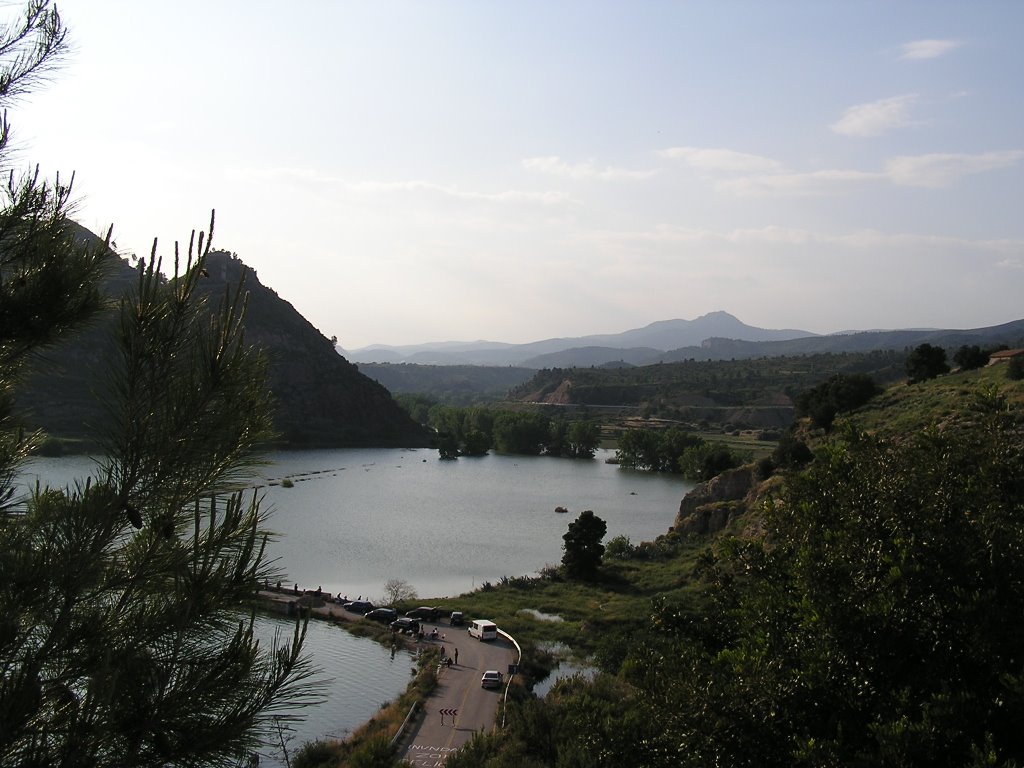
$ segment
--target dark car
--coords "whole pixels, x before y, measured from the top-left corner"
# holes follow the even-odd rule
[[[389,624],[398,618],[397,610],[390,608],[375,608],[365,613],[365,618],[378,621]]]
[[[418,633],[420,629],[420,625],[418,621],[414,619],[406,617],[401,617],[390,623],[391,629],[396,632],[409,632],[414,634]]]
[[[362,600],[356,600],[344,604],[343,608],[348,611],[361,614],[365,614],[374,609],[374,606],[371,602]]]
[[[416,619],[434,621],[440,616],[441,610],[435,607],[419,607],[408,611],[405,615],[406,617]]]
[[[450,616],[450,622],[451,626],[460,626],[464,624],[464,616],[462,611],[453,611]]]

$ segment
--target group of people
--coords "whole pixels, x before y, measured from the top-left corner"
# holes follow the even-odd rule
[[[440,648],[440,654],[443,664],[450,668],[453,664],[458,664],[458,657],[459,653],[458,648],[453,648],[453,654],[447,654],[443,645]],[[454,662],[452,661],[454,656]]]

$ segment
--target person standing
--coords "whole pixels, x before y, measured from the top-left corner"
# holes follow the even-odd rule
[[[457,666],[458,662],[458,658],[459,652],[457,647],[456,647],[453,654],[454,656],[454,662]]]

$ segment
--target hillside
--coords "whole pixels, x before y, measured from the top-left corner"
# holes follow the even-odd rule
[[[904,375],[904,355],[896,352],[832,355],[828,354],[726,361],[691,361],[634,367],[549,369],[541,371],[511,392],[508,398],[523,402],[585,407],[610,406],[635,409],[650,416],[689,422],[743,428],[786,428],[794,418],[793,398],[836,373],[867,373],[881,383],[896,381]]]
[[[361,372],[385,387],[393,394],[413,393],[426,396],[432,400],[450,405],[469,405],[477,403],[504,399],[508,392],[534,375],[535,371],[529,368],[486,366],[436,366],[412,364],[363,363],[358,366]]]
[[[278,404],[274,420],[284,447],[427,445],[429,437],[397,406],[385,388],[361,374],[356,367],[335,353],[334,346],[287,302],[258,281],[257,274],[234,255],[216,251],[209,256],[203,290],[214,303],[244,275],[249,298],[245,339],[265,350],[269,358],[269,384]],[[17,403],[25,413],[25,424],[63,438],[85,440],[92,433],[89,424],[99,424],[104,416],[93,394],[104,389],[103,372],[110,354],[110,335],[114,318],[113,311],[97,325],[49,350]],[[111,254],[111,270],[104,289],[113,298],[135,283],[135,270],[126,262]],[[95,237],[83,230],[83,237]]]

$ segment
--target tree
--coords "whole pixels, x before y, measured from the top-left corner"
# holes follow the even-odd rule
[[[562,536],[564,541],[562,563],[570,576],[587,578],[594,575],[601,562],[604,552],[602,541],[607,531],[607,523],[589,510],[584,510],[577,519],[569,524],[567,533]]]
[[[263,357],[243,343],[242,327],[245,299],[241,286],[212,314],[196,292],[211,241],[202,233],[193,237],[184,255],[175,247],[174,277],[163,279],[156,250],[139,270],[136,288],[121,300],[113,323],[118,352],[108,363],[107,424],[97,435],[105,457],[92,478],[71,489],[40,488],[19,496],[18,468],[42,435],[25,434],[13,411],[13,394],[39,351],[101,313],[105,305],[99,286],[104,266],[114,257],[105,243],[84,244],[70,218],[71,186],[30,175],[6,185],[0,210],[0,765],[234,765],[259,745],[275,717],[294,720],[294,708],[312,699],[309,662],[301,652],[305,624],[298,623],[291,639],[264,650],[254,636],[252,604],[257,582],[276,577],[264,557],[266,515],[257,499],[239,491],[255,446],[269,435],[270,415]],[[50,66],[64,49],[64,27],[49,3],[32,1],[19,24],[0,29],[0,100],[4,105]],[[0,135],[0,161],[8,132],[5,117]]]
[[[923,343],[914,349],[908,356],[906,362],[906,370],[908,377],[908,383],[912,384],[931,379],[949,372],[949,367],[946,361],[946,353],[943,348],[934,346],[927,343]]]
[[[702,482],[710,480],[725,471],[739,466],[742,462],[739,456],[732,451],[729,447],[721,443],[702,442],[701,444],[684,450],[682,455],[678,460],[680,470],[687,479]]]
[[[392,578],[387,580],[384,585],[384,592],[385,600],[388,605],[395,605],[395,604],[416,599],[417,595],[416,591],[408,581],[396,578]]]
[[[600,430],[597,424],[591,421],[581,420],[574,420],[569,424],[566,436],[566,443],[563,455],[575,458],[593,458],[596,450],[600,443]]]
[[[809,416],[814,426],[830,431],[837,414],[853,410],[865,404],[882,391],[874,380],[866,374],[836,374],[821,384],[801,394],[796,400],[796,412],[798,416]]]
[[[503,411],[495,416],[493,423],[493,437],[495,446],[500,452],[533,455],[540,455],[550,436],[549,419],[541,413],[531,413],[512,411]]]
[[[1018,354],[1017,356],[1011,357],[1007,364],[1007,377],[1012,381],[1018,381],[1024,378],[1024,355]]]
[[[923,766],[1010,765],[1024,754],[1024,736],[1018,724],[1024,711],[1024,674],[1019,659],[1024,637],[1024,497],[1024,448],[1020,440],[1021,422],[998,393],[983,390],[968,406],[971,418],[944,431],[930,430],[889,441],[850,432],[846,442],[829,445],[804,474],[790,478],[782,499],[765,512],[765,541],[724,539],[699,565],[701,608],[696,614],[662,602],[654,623],[674,639],[639,651],[629,666],[631,680],[649,694],[653,714],[691,764],[760,765],[890,765]]]
[[[965,371],[984,367],[988,363],[990,355],[988,351],[982,349],[977,345],[962,345],[956,352],[953,357],[953,362]]]

